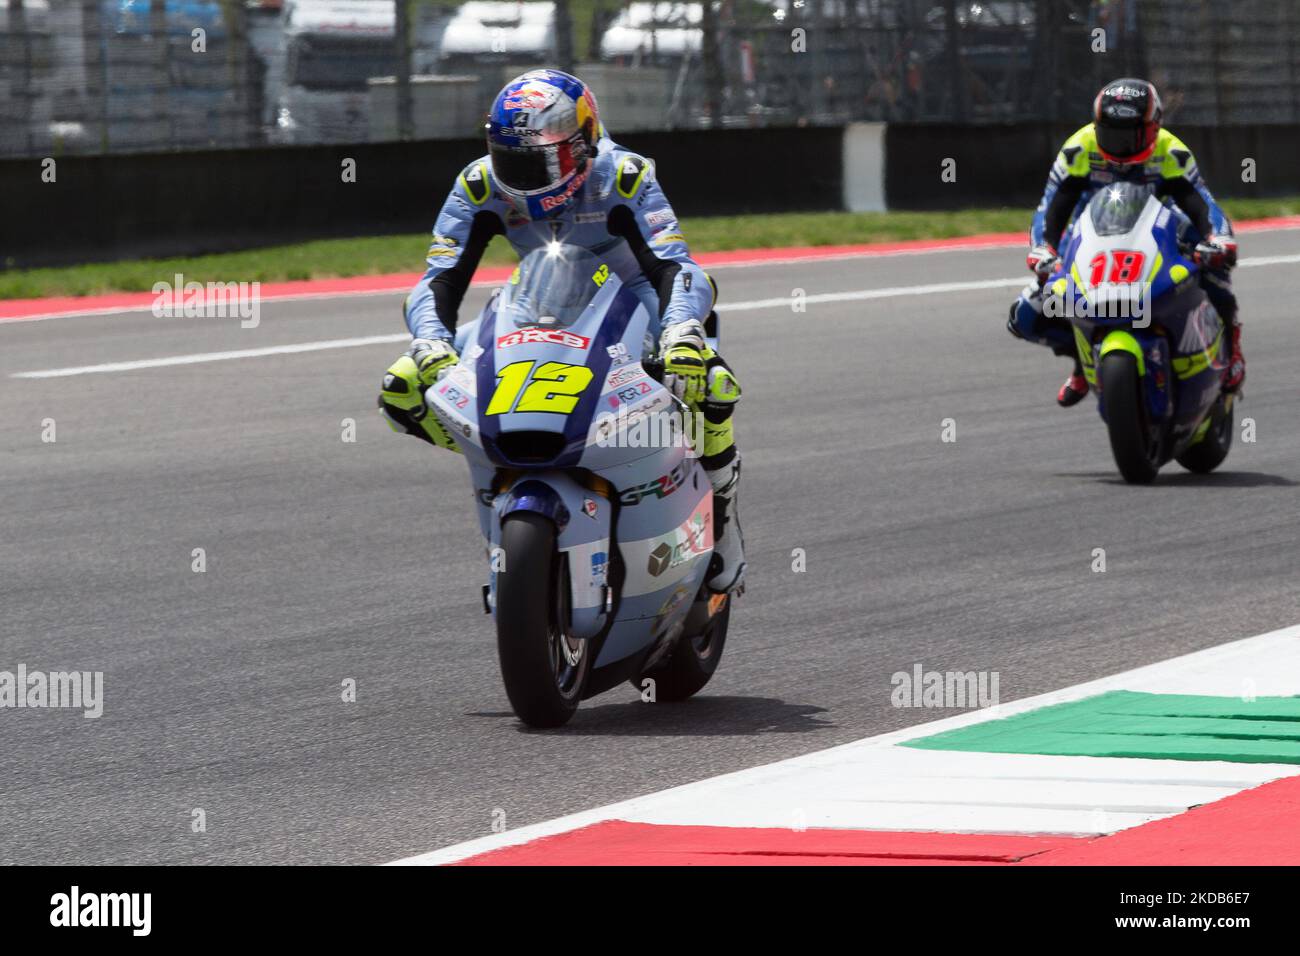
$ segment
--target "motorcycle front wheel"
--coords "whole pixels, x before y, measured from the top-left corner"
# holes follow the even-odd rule
[[[1126,351],[1114,351],[1101,358],[1099,377],[1106,414],[1106,421],[1113,456],[1123,478],[1129,483],[1146,484],[1153,481],[1158,471],[1159,451],[1148,426],[1134,357]]]
[[[501,532],[502,566],[497,575],[495,618],[499,659],[507,696],[516,715],[527,725],[538,728],[554,728],[569,722],[581,701],[591,665],[589,641],[567,637],[563,625],[568,583],[560,572],[554,525],[544,517],[526,511],[506,516]]]

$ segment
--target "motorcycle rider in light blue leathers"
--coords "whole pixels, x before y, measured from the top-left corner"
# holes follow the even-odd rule
[[[706,340],[704,322],[712,312],[716,287],[692,258],[673,211],[648,160],[615,144],[603,130],[593,92],[579,79],[561,71],[546,69],[526,73],[509,82],[495,98],[486,126],[489,154],[470,163],[460,174],[437,219],[427,257],[428,269],[406,300],[404,317],[415,340],[385,375],[379,405],[394,428],[456,451],[455,441],[434,415],[425,414],[423,391],[460,360],[452,345],[459,306],[490,239],[502,234],[520,256],[554,241],[586,247],[599,257],[640,297],[652,317],[658,317],[658,354],[664,365],[664,383],[703,419],[704,445],[700,455],[715,492],[715,551],[707,582],[715,592],[738,592],[746,569],[736,510],[740,459],[734,440],[732,416],[741,391],[732,371]]]

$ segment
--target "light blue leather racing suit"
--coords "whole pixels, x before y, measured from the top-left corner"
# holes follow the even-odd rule
[[[707,276],[692,259],[674,213],[649,161],[603,137],[599,142],[590,175],[567,207],[552,219],[533,221],[518,213],[494,187],[488,157],[473,161],[461,174],[439,213],[427,259],[428,269],[406,300],[405,319],[414,338],[451,340],[461,300],[490,238],[502,234],[521,257],[554,239],[581,246],[601,257],[644,302],[649,312],[665,326],[692,319],[703,322],[713,308],[713,289]]]
[[[453,342],[461,301],[490,239],[502,234],[520,257],[554,240],[584,247],[604,261],[643,302],[652,319],[643,349],[648,357],[659,350],[661,329],[695,320],[703,325],[713,309],[715,294],[711,280],[690,255],[675,214],[655,176],[653,164],[602,135],[588,177],[557,216],[535,221],[520,213],[494,186],[489,157],[479,158],[464,169],[439,213],[427,258],[428,268],[405,302],[404,315],[413,338]],[[737,385],[728,403],[703,402],[704,440],[700,460],[714,489],[714,552],[707,581],[718,591],[737,590],[742,583],[745,565],[743,543],[735,508],[741,460],[734,439],[731,414],[740,391]],[[709,350],[708,366],[720,365],[730,374],[722,357]]]

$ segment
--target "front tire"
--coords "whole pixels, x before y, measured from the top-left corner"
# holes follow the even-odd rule
[[[1176,460],[1191,473],[1204,474],[1211,472],[1224,461],[1230,449],[1234,430],[1234,412],[1226,397],[1221,395],[1212,412],[1212,422],[1209,429],[1201,441],[1184,451]]]
[[[544,517],[526,511],[508,515],[503,524],[501,542],[504,564],[497,577],[495,620],[500,664],[506,692],[515,713],[527,726],[552,729],[569,722],[582,698],[591,663],[589,641],[568,639],[561,624],[567,585],[560,572],[554,525]]]
[[[1117,351],[1106,354],[1101,361],[1099,376],[1106,413],[1106,420],[1113,456],[1121,474],[1128,483],[1147,484],[1153,481],[1158,471],[1158,450],[1147,425],[1135,358],[1127,352]]]

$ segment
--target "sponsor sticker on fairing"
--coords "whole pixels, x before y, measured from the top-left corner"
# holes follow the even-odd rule
[[[608,389],[614,389],[646,376],[644,368],[638,365],[634,367],[624,367],[611,372],[607,378],[606,384]]]
[[[477,394],[477,382],[474,370],[464,364],[458,364],[452,368],[446,376],[446,380],[459,386],[473,396]]]
[[[636,401],[644,395],[651,393],[652,388],[648,381],[638,381],[621,388],[608,396],[608,403],[611,408],[617,409],[621,404]]]
[[[590,343],[590,338],[565,330],[558,329],[524,328],[499,336],[495,345],[499,350],[522,344],[551,344],[579,350],[586,350]]]
[[[449,382],[440,387],[438,391],[443,396],[458,409],[464,410],[467,406],[471,397],[453,384]]]

